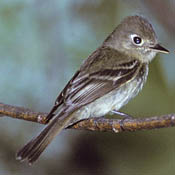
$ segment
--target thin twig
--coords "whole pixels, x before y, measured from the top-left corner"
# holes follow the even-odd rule
[[[77,123],[70,127],[69,128],[79,129],[83,130],[100,131],[112,131],[117,133],[118,132],[128,131],[147,130],[153,129],[164,128],[175,126],[175,114],[169,114],[167,115],[150,117],[146,118],[142,118],[128,119],[121,122],[121,119],[117,119],[97,118],[93,118],[81,121]],[[23,107],[19,107],[0,103],[0,115],[3,116],[8,116],[14,118],[35,122],[43,124],[47,124],[45,119],[47,115],[47,113],[37,112],[35,112],[29,109]]]

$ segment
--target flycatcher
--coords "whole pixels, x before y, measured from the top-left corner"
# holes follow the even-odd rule
[[[40,155],[54,138],[58,134],[65,128],[83,119],[94,117],[100,117],[105,115],[110,112],[121,114],[118,110],[124,105],[128,103],[129,100],[136,96],[143,86],[146,81],[148,73],[148,65],[158,52],[166,53],[170,52],[168,50],[159,45],[155,32],[152,26],[148,21],[148,20],[140,16],[129,16],[123,20],[105,40],[102,45],[93,52],[83,63],[80,68],[71,79],[57,98],[55,104],[47,117],[48,125],[38,136],[34,138],[21,149],[17,154],[17,159],[22,160],[20,161],[27,159],[30,164],[37,160]]]

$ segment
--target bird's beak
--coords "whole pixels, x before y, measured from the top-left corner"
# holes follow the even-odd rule
[[[159,44],[154,45],[156,46],[151,47],[149,48],[155,50],[155,51],[167,54],[170,52]]]

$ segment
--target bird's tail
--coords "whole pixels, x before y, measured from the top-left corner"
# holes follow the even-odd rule
[[[70,114],[74,111],[70,111],[72,112],[65,113],[62,115],[60,114],[54,118],[48,126],[36,137],[27,143],[23,148],[18,151],[16,158],[21,161],[27,159],[30,165],[31,164],[38,159],[40,155],[45,149],[55,136],[61,132],[61,130],[68,126],[71,119],[72,119],[72,115]]]

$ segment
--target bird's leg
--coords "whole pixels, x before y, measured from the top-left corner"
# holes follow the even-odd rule
[[[115,110],[110,111],[114,114],[120,115],[120,116],[124,118],[122,119],[133,119],[133,117],[132,116],[122,112]]]
[[[133,117],[132,116],[122,112],[115,110],[110,111],[114,114],[120,115],[120,116],[124,118],[119,122],[120,124],[121,129],[124,130],[125,130],[124,127],[124,121],[128,119],[133,119]]]

